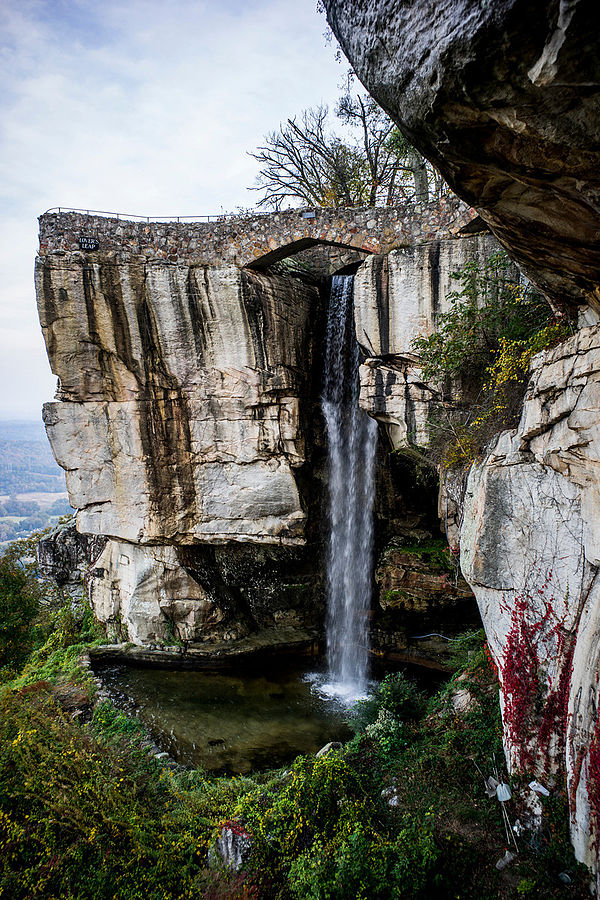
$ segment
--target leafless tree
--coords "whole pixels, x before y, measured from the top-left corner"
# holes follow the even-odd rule
[[[345,143],[327,128],[328,107],[320,106],[303,112],[299,118],[288,119],[279,131],[267,134],[264,145],[251,154],[261,165],[255,189],[264,191],[264,195],[257,205],[278,208],[287,200],[300,200],[308,205],[323,206],[353,206],[367,202],[363,175],[364,161],[357,149]]]
[[[404,201],[427,202],[432,187],[438,197],[444,183],[430,165],[406,140],[391,120],[370,96],[348,91],[341,98],[336,109],[336,118],[346,127],[344,140],[329,127],[327,107],[321,106],[304,111],[299,117],[289,119],[278,131],[268,134],[263,145],[250,155],[261,165],[255,189],[264,192],[258,205],[278,209],[288,201],[327,207],[369,205],[387,205]]]

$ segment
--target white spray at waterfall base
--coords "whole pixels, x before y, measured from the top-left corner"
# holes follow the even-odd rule
[[[329,529],[326,566],[327,588],[327,626],[328,681],[320,690],[350,701],[364,696],[367,688],[369,649],[369,615],[372,589],[374,480],[377,437],[377,423],[359,408],[359,351],[354,329],[352,276],[334,276],[332,283],[328,317],[322,407],[326,425],[328,450],[329,488]]]

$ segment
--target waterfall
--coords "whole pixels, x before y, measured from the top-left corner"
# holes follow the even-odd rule
[[[374,479],[377,428],[375,421],[359,408],[359,350],[354,329],[352,276],[335,276],[332,280],[327,326],[324,381],[322,404],[327,433],[329,480],[329,534],[326,565],[327,585],[327,643],[330,689],[350,699],[364,694],[367,684],[369,641],[369,615],[371,596],[372,570]]]

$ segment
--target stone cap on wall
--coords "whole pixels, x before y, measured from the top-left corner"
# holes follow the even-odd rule
[[[399,206],[377,207],[294,209],[270,213],[253,213],[221,218],[216,221],[168,222],[137,221],[85,212],[48,212],[40,216],[40,254],[80,251],[93,258],[96,253],[117,252],[121,256],[141,256],[147,259],[180,264],[253,266],[263,268],[317,243],[348,247],[374,254],[384,253],[399,247],[456,236],[476,218],[476,212],[454,196],[425,204],[409,203]]]

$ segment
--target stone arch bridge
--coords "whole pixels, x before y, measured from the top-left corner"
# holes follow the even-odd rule
[[[281,212],[222,217],[210,222],[152,221],[134,221],[111,215],[96,215],[79,212],[47,212],[40,217],[40,250],[42,255],[56,251],[83,251],[87,253],[112,251],[185,265],[233,265],[258,269],[265,268],[317,244],[346,248],[368,254],[386,253],[393,249],[441,239],[467,231],[477,214],[459,200],[451,198],[425,204],[408,204],[393,207],[288,210]]]
[[[204,659],[210,644],[217,655],[314,640],[314,623],[321,620],[322,551],[319,535],[323,512],[323,426],[319,410],[325,295],[321,278],[364,259],[355,278],[355,319],[358,339],[372,357],[361,373],[361,404],[401,440],[426,420],[431,392],[408,367],[412,334],[429,327],[452,289],[451,273],[472,259],[485,259],[490,235],[453,238],[482,229],[475,213],[455,199],[426,205],[336,210],[299,210],[224,218],[212,222],[138,221],[74,211],[49,212],[40,217],[40,253],[36,263],[36,290],[40,320],[52,370],[59,377],[56,398],[44,406],[44,420],[55,457],[64,470],[79,533],[99,537],[92,567],[86,562],[90,602],[112,638],[149,646],[169,641],[174,633]]]

